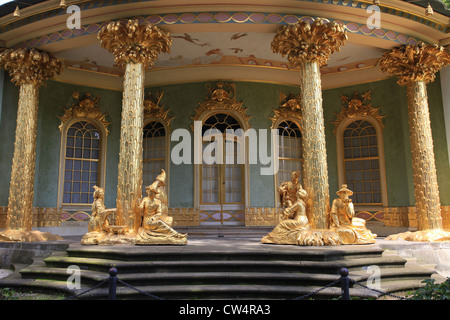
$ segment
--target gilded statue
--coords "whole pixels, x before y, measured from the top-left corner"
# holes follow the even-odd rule
[[[161,202],[162,209],[161,218],[167,225],[172,226],[173,224],[173,218],[168,215],[168,199],[165,187],[166,185],[166,174],[164,169],[161,169],[161,174],[158,175],[155,180],[152,184],[151,187],[158,191],[157,192],[156,196]]]
[[[355,217],[354,207],[352,201],[349,197],[353,194],[353,191],[349,190],[346,184],[343,184],[340,190],[336,191],[339,198],[333,200],[330,217],[331,218],[330,225],[331,229],[337,232],[343,243],[344,244],[361,244],[374,243],[376,235],[366,228],[365,224],[365,220]]]
[[[291,175],[291,180],[284,182],[279,186],[278,191],[280,198],[280,202],[283,207],[281,221],[277,224],[273,230],[261,239],[261,243],[276,244],[288,244],[306,246],[340,245],[342,242],[337,233],[331,230],[325,229],[312,229],[307,216],[307,202],[308,194],[299,182],[300,172],[295,170]]]
[[[310,228],[306,212],[306,205],[305,201],[307,197],[307,193],[299,183],[300,171],[294,171],[291,175],[291,180],[282,183],[277,190],[279,194],[281,204],[283,208],[281,220],[271,232],[262,239],[262,243],[294,244],[296,244],[299,230],[305,230]]]
[[[163,202],[160,197],[161,195],[159,187],[157,183],[153,183],[152,185],[146,187],[147,197],[144,197],[139,206],[139,210],[141,211],[142,219],[142,224],[138,231],[138,236],[136,240],[136,244],[187,244],[187,235],[179,233],[175,230],[167,223],[165,222],[163,213],[165,204]]]
[[[116,211],[117,208],[107,209],[104,204],[104,198],[105,194],[104,189],[97,186],[93,186],[94,191],[93,196],[94,200],[92,204],[92,213],[88,225],[88,233],[83,236],[82,241],[81,239],[82,244],[99,244],[100,241],[110,235],[114,233],[110,225],[108,220],[108,216],[112,213]]]

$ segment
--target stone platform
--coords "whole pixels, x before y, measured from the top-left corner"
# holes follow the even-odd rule
[[[260,236],[234,237],[230,235],[214,236],[205,236],[189,237],[187,246],[133,246],[127,245],[105,246],[83,246],[76,240],[68,244],[66,248],[60,247],[47,257],[36,257],[33,263],[10,276],[0,280],[0,287],[14,287],[43,291],[59,291],[69,296],[79,294],[108,278],[108,271],[112,266],[118,269],[118,278],[136,288],[165,299],[293,299],[315,291],[340,278],[338,272],[343,267],[348,268],[350,278],[364,285],[375,285],[374,276],[380,280],[378,290],[388,293],[411,291],[422,286],[421,281],[435,275],[433,268],[424,267],[400,256],[392,249],[383,249],[383,239],[372,245],[346,245],[330,247],[304,247],[289,245],[261,244]],[[80,267],[81,281],[81,289],[68,289],[66,280],[69,276],[67,267],[74,265]],[[132,288],[119,285],[117,289],[117,299],[144,299],[148,297]],[[377,299],[383,294],[355,285],[350,290],[350,296]],[[315,294],[313,299],[324,299],[337,298],[342,294],[338,283]],[[81,299],[106,299],[108,292],[108,287],[104,286],[78,297]]]

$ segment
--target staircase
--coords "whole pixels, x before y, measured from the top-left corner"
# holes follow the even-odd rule
[[[109,277],[108,271],[112,266],[118,269],[117,277],[132,287],[117,284],[117,299],[145,299],[150,298],[135,288],[164,299],[293,299],[316,291],[340,278],[338,271],[343,267],[347,268],[351,279],[366,285],[373,272],[366,271],[369,266],[378,266],[381,278],[381,291],[389,293],[408,291],[422,286],[421,281],[431,276],[435,271],[418,266],[405,266],[406,260],[392,254],[386,255],[378,245],[361,245],[326,247],[307,247],[261,244],[258,238],[253,239],[233,238],[227,239],[210,237],[190,239],[187,246],[83,246],[78,243],[71,244],[66,250],[53,252],[50,256],[34,263],[20,271],[20,278],[6,278],[0,281],[0,287],[18,287],[44,291],[60,291],[69,296],[76,295],[93,287]],[[81,289],[67,289],[67,268],[72,265],[80,267],[81,281]],[[370,298],[378,298],[383,294],[355,285],[349,289],[351,297]],[[337,298],[342,294],[338,283],[315,294],[313,299],[324,299]],[[82,295],[78,299],[107,299],[109,288],[105,285]]]

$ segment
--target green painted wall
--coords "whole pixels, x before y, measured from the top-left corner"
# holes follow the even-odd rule
[[[356,91],[361,93],[372,90],[372,106],[381,107],[380,112],[385,115],[383,133],[389,206],[411,206],[414,202],[407,113],[406,92],[405,88],[398,86],[394,78],[370,83],[327,90],[323,92],[324,115],[327,143],[330,195],[332,200],[338,188],[336,149],[336,138],[333,132],[335,116],[342,108],[341,95],[351,95]],[[107,139],[106,192],[105,203],[107,207],[115,207],[120,128],[121,92],[48,81],[47,85],[40,89],[37,142],[35,202],[35,206],[44,207],[53,207],[57,204],[60,146],[59,120],[57,116],[63,114],[63,109],[68,108],[75,102],[72,97],[72,92],[76,90],[82,94],[88,92],[100,98],[100,110],[109,114],[110,126],[110,134]],[[271,123],[268,117],[273,115],[272,109],[278,107],[280,93],[298,92],[299,88],[295,87],[264,83],[246,82],[236,82],[236,99],[243,102],[251,118],[249,122],[253,129],[268,129]],[[0,175],[1,179],[0,194],[0,205],[7,206],[14,138],[18,93],[18,88],[12,84],[6,75],[3,87],[3,95],[0,119]],[[179,128],[190,130],[195,109],[208,95],[206,81],[147,88],[147,92],[165,91],[160,104],[171,110],[171,114],[174,118],[171,124],[172,130]],[[436,81],[428,86],[429,99],[439,185],[442,205],[450,205],[450,175],[439,76]],[[171,163],[169,171],[170,199],[170,207],[192,207],[194,203],[194,164],[178,165]],[[273,176],[260,176],[260,164],[249,165],[250,189],[250,206],[267,207],[274,205],[275,191]],[[173,140],[171,148],[178,143]]]
[[[0,198],[0,206],[7,206],[8,202],[12,160],[14,148],[14,139],[16,126],[17,110],[19,90],[16,86],[11,83],[10,79],[5,72],[5,77],[3,89],[2,109],[1,110],[2,114],[0,118]]]

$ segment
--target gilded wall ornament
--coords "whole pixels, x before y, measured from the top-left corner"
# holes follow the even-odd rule
[[[88,118],[96,120],[104,127],[106,135],[110,134],[109,133],[108,126],[112,123],[106,120],[107,113],[102,113],[97,105],[101,99],[98,97],[94,97],[89,93],[85,93],[83,97],[80,100],[80,95],[78,91],[74,91],[72,95],[77,102],[77,103],[72,104],[72,107],[64,110],[64,115],[58,117],[61,121],[59,128],[61,133],[66,122],[74,118]]]
[[[11,80],[14,84],[19,85],[28,83],[29,84],[42,85],[47,80],[62,72],[63,68],[63,64],[61,60],[53,56],[52,54],[37,50],[33,48],[21,48],[19,49],[4,49],[0,51],[0,67],[8,71],[12,79]]]
[[[98,34],[98,38],[102,47],[114,54],[116,63],[123,68],[128,62],[137,63],[141,63],[148,68],[152,66],[160,53],[170,52],[170,48],[172,41],[170,34],[151,24],[142,22],[138,19],[128,20],[123,20],[110,22],[102,28]]]
[[[278,119],[283,118],[289,118],[302,119],[301,104],[300,99],[300,95],[294,94],[291,92],[287,95],[281,92],[279,98],[280,103],[278,109],[273,109],[274,115],[273,117],[269,117],[272,123],[271,129],[276,129],[276,123]]]
[[[160,105],[160,102],[165,92],[158,92],[154,95],[149,91],[148,98],[144,100],[144,123],[146,119],[155,118],[163,122],[170,131],[170,123],[174,118],[169,116],[170,109],[165,109],[164,106]]]
[[[382,120],[386,116],[380,114],[379,111],[380,107],[376,108],[372,106],[371,101],[371,92],[370,90],[360,95],[358,92],[355,92],[351,98],[348,96],[342,95],[341,98],[343,104],[340,112],[335,114],[336,120],[332,122],[335,126],[334,132],[336,135],[336,130],[343,121],[350,118],[359,117],[371,117],[375,119],[380,125],[382,129],[385,127]]]
[[[191,117],[194,121],[198,121],[203,114],[208,111],[233,111],[239,114],[247,124],[251,116],[246,114],[247,108],[243,108],[243,102],[240,102],[235,99],[235,83],[230,83],[218,82],[214,88],[209,84],[207,86],[209,91],[209,95],[204,102],[200,102],[198,107],[195,110],[195,115]]]
[[[300,21],[293,25],[286,25],[278,30],[271,44],[273,52],[282,54],[283,57],[286,56],[292,67],[297,69],[302,63],[302,61],[317,61],[321,67],[326,64],[331,54],[339,50],[347,39],[346,27],[340,23],[330,22],[322,18],[318,18],[311,23],[304,21]]]
[[[382,71],[387,73],[392,76],[396,76],[399,78],[398,83],[403,86],[412,81],[423,81],[427,83],[434,81],[436,72],[438,72],[441,68],[450,63],[450,55],[449,50],[435,44],[425,44],[422,42],[416,45],[404,45],[387,52],[383,55],[380,61],[380,67]]]

